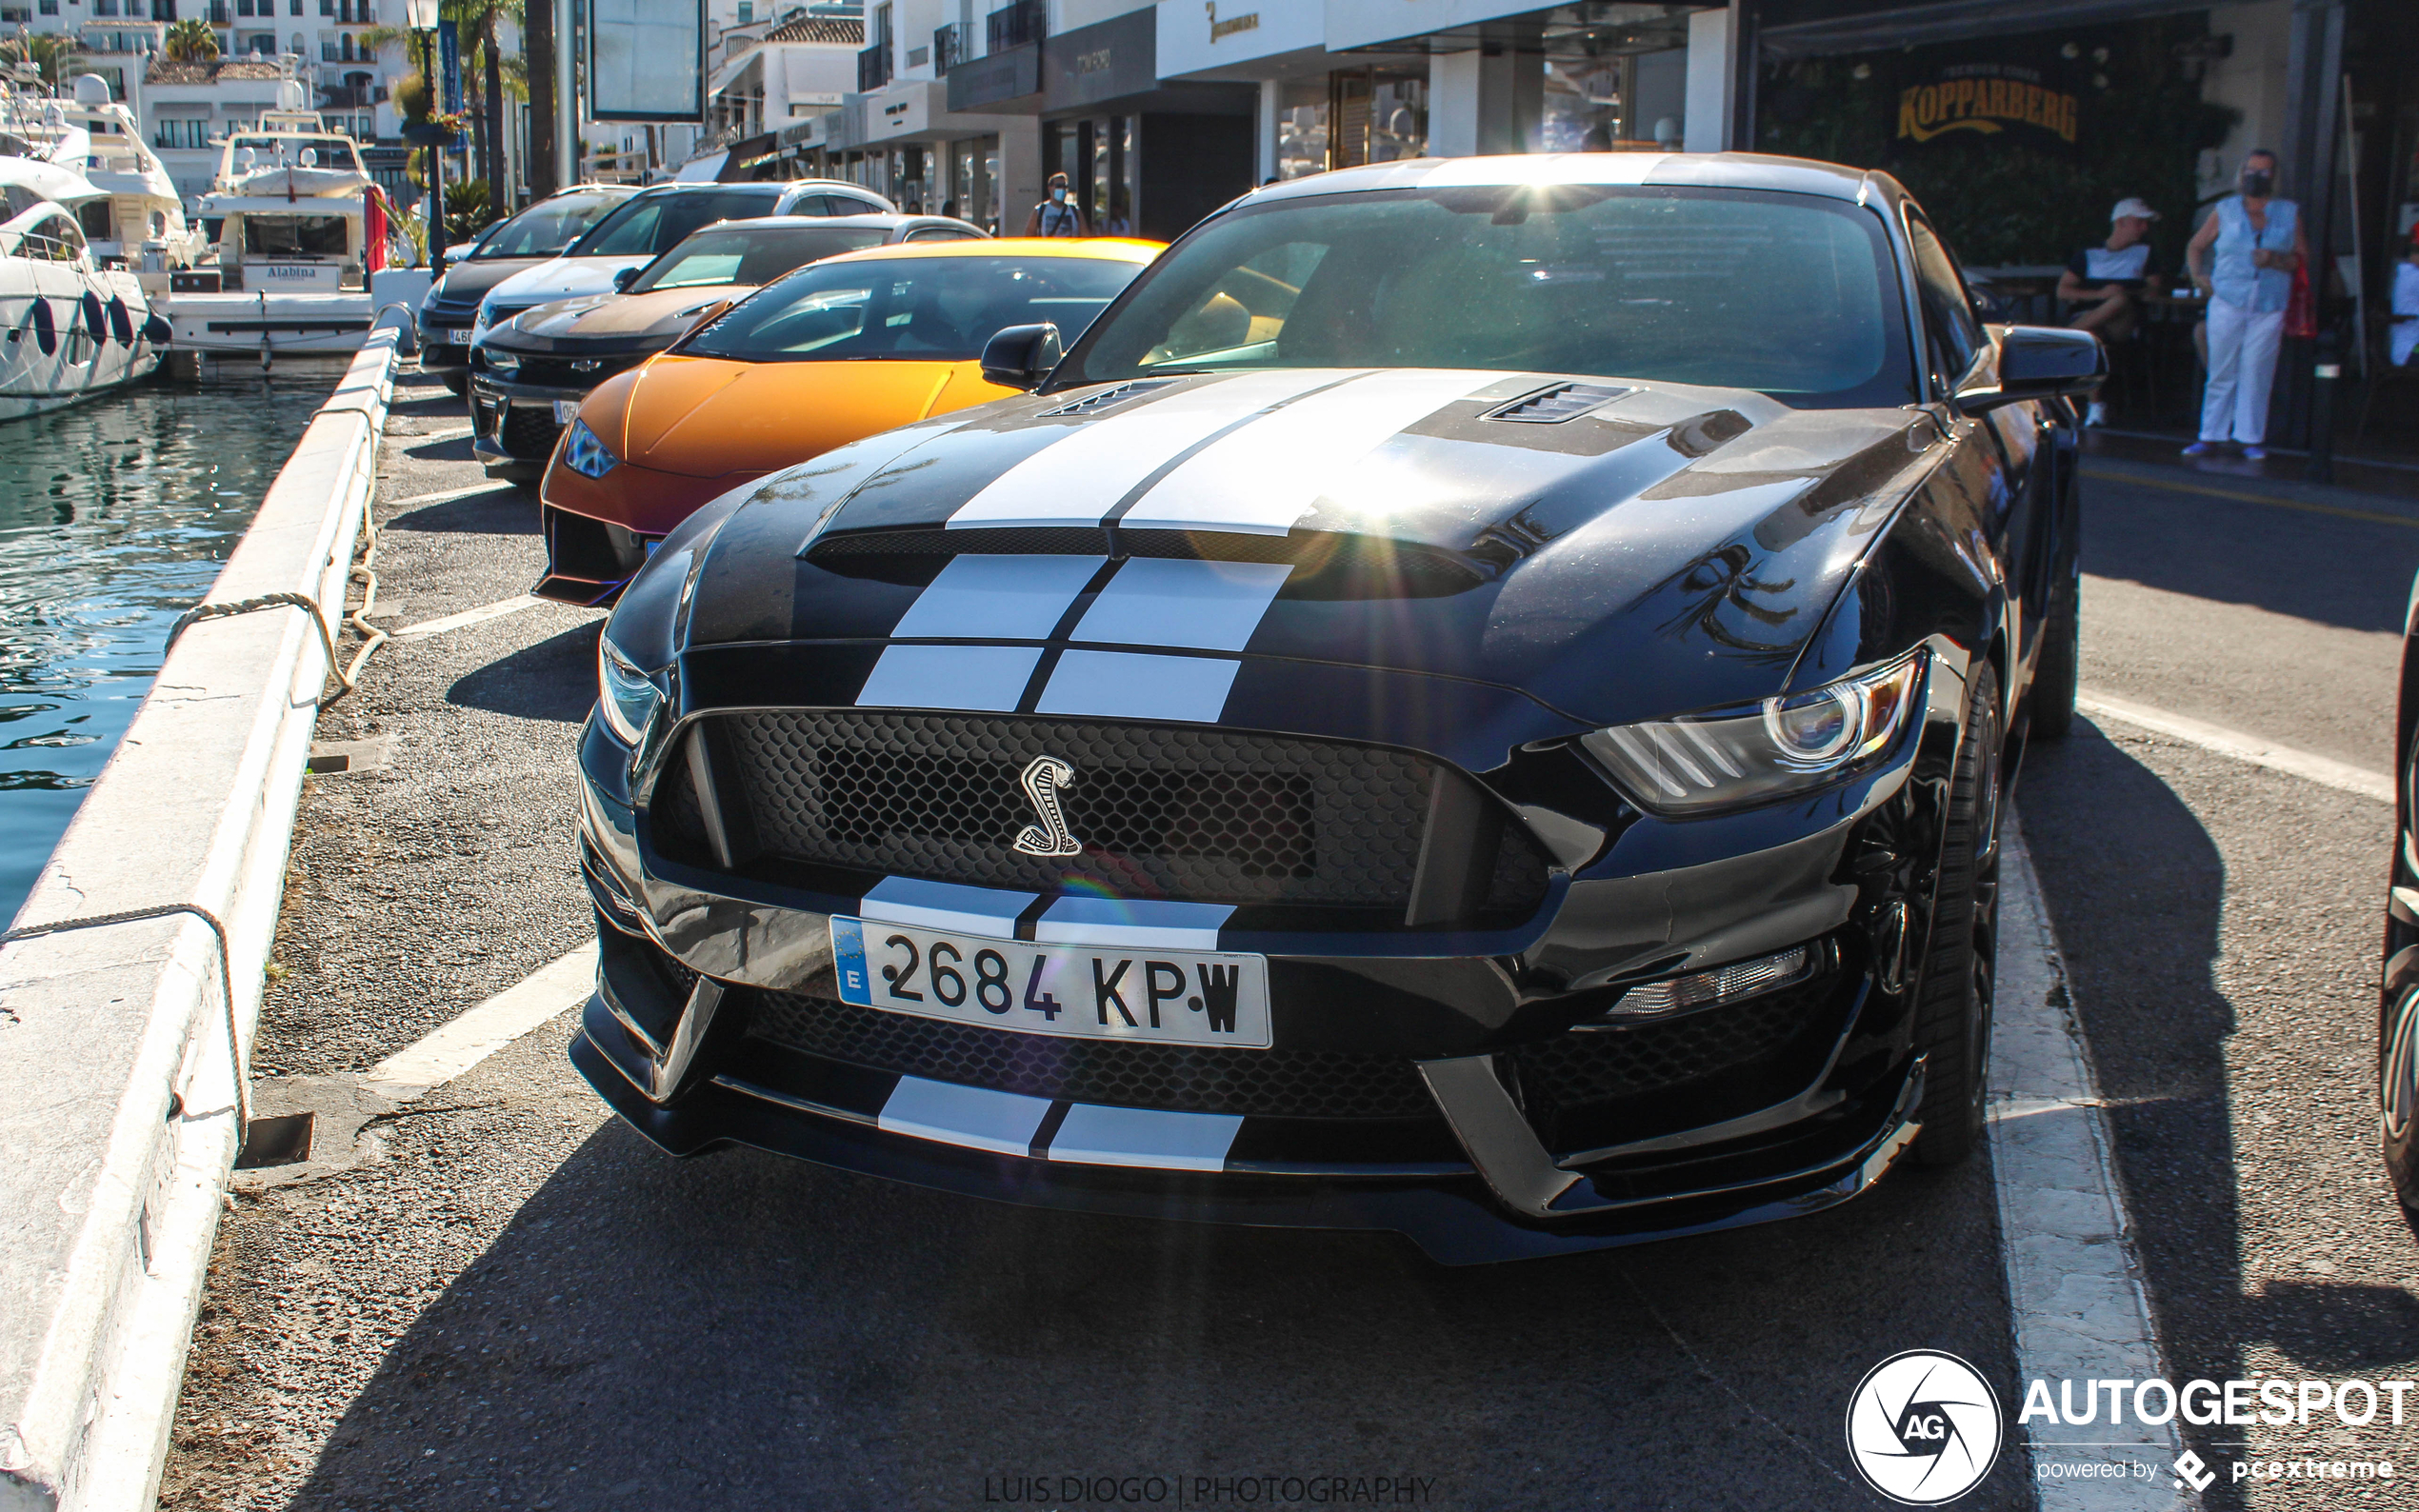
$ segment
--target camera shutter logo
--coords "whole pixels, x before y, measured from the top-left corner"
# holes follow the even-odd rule
[[[1979,1484],[1993,1465],[2002,1443],[2004,1419],[1994,1392],[1979,1373],[1960,1358],[1937,1351],[1912,1350],[1887,1359],[1864,1376],[1851,1396],[1845,1430],[1851,1460],[1869,1483],[1889,1499],[1911,1505],[1933,1505],[1952,1501]]]
[[[1063,814],[1059,789],[1072,782],[1075,770],[1060,758],[1046,755],[1035,758],[1022,772],[1021,784],[1041,823],[1025,826],[1012,840],[1013,850],[1044,858],[1081,855],[1083,845],[1072,835]]]

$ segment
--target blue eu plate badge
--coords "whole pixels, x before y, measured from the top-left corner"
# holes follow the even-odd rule
[[[862,926],[858,919],[840,916],[830,920],[834,968],[841,1000],[850,1004],[869,1007],[873,1005],[868,979]]]

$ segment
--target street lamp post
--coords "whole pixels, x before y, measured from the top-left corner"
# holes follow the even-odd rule
[[[407,0],[408,25],[420,38],[423,86],[430,118],[441,116],[443,101],[431,56],[435,32],[440,21],[440,0]],[[426,146],[429,262],[432,280],[444,277],[446,268],[442,150],[432,143]]]

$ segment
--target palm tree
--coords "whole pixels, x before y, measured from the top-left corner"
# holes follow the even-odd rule
[[[77,50],[72,38],[63,34],[22,34],[0,41],[0,55],[36,66],[44,82],[54,87],[64,84],[73,64]]]
[[[221,49],[216,33],[206,21],[197,18],[176,20],[167,30],[164,42],[164,54],[172,61],[208,62],[219,56]]]
[[[508,211],[503,134],[503,83],[497,24],[508,19],[518,25],[524,13],[524,0],[449,0],[449,5],[467,42],[474,37],[484,65],[481,96],[476,103],[477,153],[488,186],[490,215],[499,219]]]

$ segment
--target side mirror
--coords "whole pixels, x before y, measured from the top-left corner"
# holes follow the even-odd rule
[[[1029,392],[1039,386],[1058,364],[1063,354],[1059,330],[1053,323],[1010,326],[998,331],[987,342],[980,358],[981,373],[986,382]]]
[[[2060,397],[2083,398],[2098,390],[2108,376],[2106,350],[2090,332],[2068,328],[2007,327],[1998,341],[1995,385],[1980,378],[1954,395],[1954,406],[1963,414],[1975,415],[2013,403]]]
[[[612,286],[615,292],[626,292],[636,280],[643,269],[643,267],[631,267],[617,270],[612,279]]]

